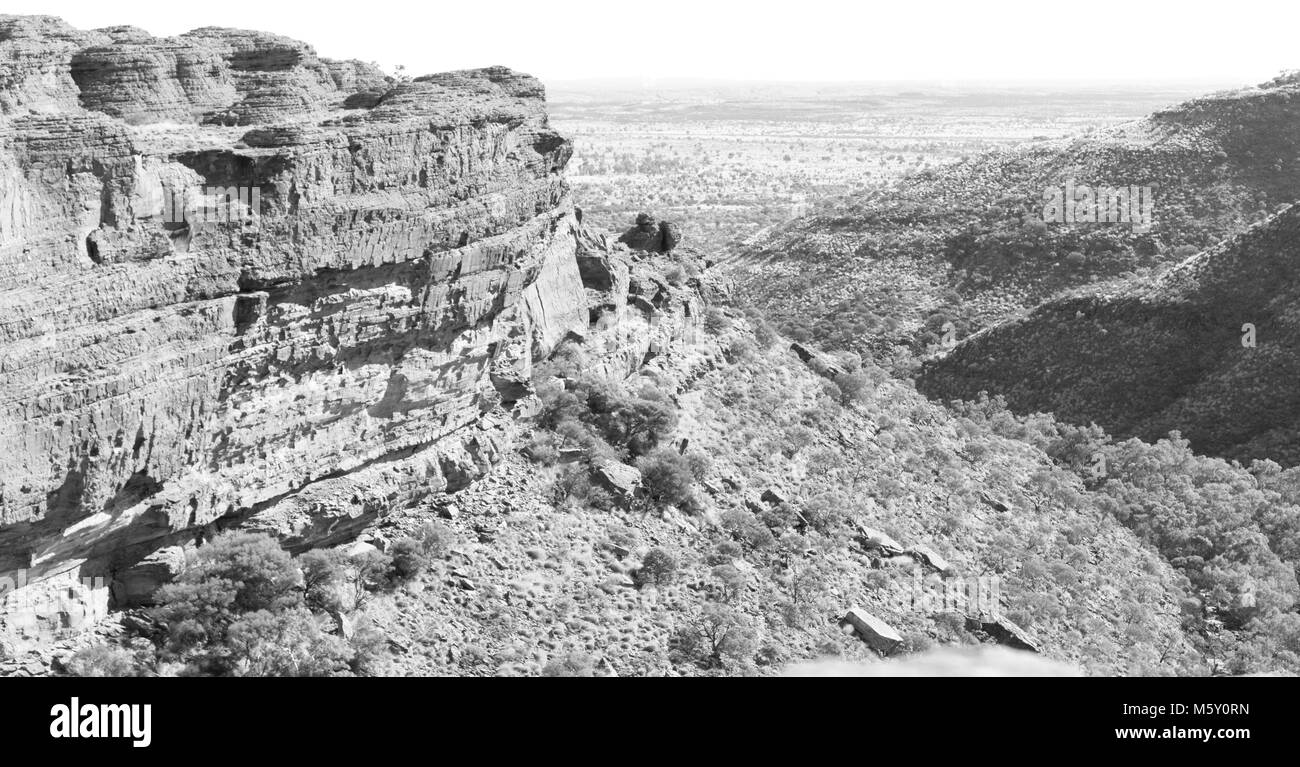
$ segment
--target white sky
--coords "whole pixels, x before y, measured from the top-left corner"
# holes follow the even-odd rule
[[[589,78],[709,78],[769,80],[973,80],[1204,81],[1253,84],[1300,65],[1300,0],[1140,0],[946,0],[802,0],[778,3],[761,0],[528,0],[323,0],[297,3],[272,0],[4,0],[2,13],[58,15],[81,29],[128,23],[162,36],[210,25],[268,30],[310,42],[324,56],[375,61],[389,69],[402,63],[412,75],[500,63],[550,81]]]

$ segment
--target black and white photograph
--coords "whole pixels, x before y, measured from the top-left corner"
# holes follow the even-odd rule
[[[414,678],[725,678],[831,680],[869,709],[919,677],[980,715],[1003,678],[1037,677],[1034,698],[1108,690],[1087,740],[1265,741],[1262,694],[1300,669],[1300,5],[1278,2],[659,2],[319,3],[6,0],[0,12],[0,690],[50,695],[31,737],[152,747],[169,732],[150,695],[206,697],[204,677],[353,677],[397,695],[439,696]],[[329,693],[302,683],[227,683],[221,695],[303,701]]]

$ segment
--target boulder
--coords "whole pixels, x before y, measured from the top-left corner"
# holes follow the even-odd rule
[[[847,371],[841,365],[825,355],[797,341],[791,343],[790,349],[806,364],[815,372],[825,377],[834,379],[842,375]]]
[[[669,221],[658,221],[653,215],[642,213],[637,216],[635,225],[626,231],[618,240],[633,250],[655,253],[669,253],[682,241],[682,233],[679,226]]]
[[[681,241],[682,237],[681,229],[674,223],[667,221],[660,222],[660,230],[662,237],[662,249],[664,253],[672,252]]]
[[[890,626],[882,620],[860,608],[850,608],[840,622],[841,627],[852,626],[862,640],[876,651],[882,654],[888,654],[903,641],[901,636]]]
[[[971,618],[967,620],[967,629],[972,630],[981,630],[999,643],[1014,648],[1037,653],[1041,652],[1041,645],[1022,628],[1006,617],[998,615],[990,618]]]
[[[614,495],[616,499],[625,502],[632,500],[641,485],[641,472],[634,467],[612,460],[605,460],[593,467],[593,476],[599,485]]]
[[[371,543],[357,540],[340,548],[341,551],[347,559],[354,560],[373,555],[377,555],[381,553],[379,549]]]
[[[170,546],[157,550],[135,564],[116,573],[112,586],[112,594],[115,606],[120,608],[140,606],[152,604],[155,591],[161,586],[170,582],[183,571],[186,565],[186,553],[182,546]]]
[[[657,252],[661,252],[662,239],[659,230],[658,223],[654,216],[642,212],[637,217],[635,226],[629,229],[619,238],[619,242],[625,243],[633,250]]]
[[[928,545],[924,544],[916,544],[907,549],[906,553],[929,566],[941,574],[946,574],[952,571],[952,565],[934,549]]]
[[[1009,503],[992,495],[986,491],[981,491],[979,497],[981,501],[995,510],[1001,512],[1009,511],[1011,507]]]
[[[866,550],[873,550],[878,549],[887,554],[902,554],[905,550],[903,546],[889,535],[882,531],[864,526],[859,528],[858,541]]]

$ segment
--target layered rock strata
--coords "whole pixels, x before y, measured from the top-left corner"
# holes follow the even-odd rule
[[[469,482],[502,450],[491,414],[527,395],[530,361],[591,324],[575,253],[579,231],[562,173],[572,145],[549,127],[541,83],[501,67],[392,81],[363,64],[322,60],[305,44],[261,33],[208,28],[165,40],[127,27],[81,33],[52,18],[0,16],[0,543],[0,585],[100,577],[120,605],[143,597],[172,547],[189,545],[235,522],[272,530],[297,549],[345,540],[387,508]]]

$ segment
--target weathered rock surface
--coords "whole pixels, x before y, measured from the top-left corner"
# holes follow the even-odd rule
[[[641,486],[642,478],[640,471],[634,467],[612,460],[606,460],[594,467],[594,477],[601,486],[613,494],[615,498],[624,503],[631,501]]]
[[[878,652],[886,655],[903,642],[902,637],[890,626],[882,620],[861,608],[854,608],[848,610],[840,624],[845,627],[851,626],[863,641]]]
[[[1004,616],[997,615],[989,617],[983,616],[968,617],[966,622],[968,630],[977,631],[982,631],[1000,643],[1016,649],[1037,653],[1042,652],[1039,643],[1022,628]]]
[[[125,27],[84,34],[50,18],[0,17],[0,342],[0,577],[21,571],[30,584],[61,574],[107,577],[130,602],[166,563],[146,560],[160,548],[191,544],[217,527],[238,523],[274,531],[294,550],[346,540],[387,509],[427,493],[460,488],[484,472],[501,452],[498,402],[521,396],[532,358],[588,326],[587,297],[574,255],[579,232],[562,174],[572,146],[549,127],[540,82],[503,68],[441,74],[395,85],[363,65],[324,61],[303,43],[260,33],[208,28],[163,41]],[[221,220],[202,215],[196,200],[215,187],[242,190]],[[369,109],[344,109],[351,94],[379,92]]]

